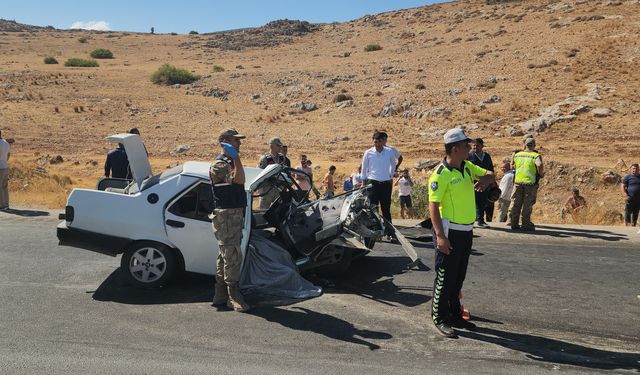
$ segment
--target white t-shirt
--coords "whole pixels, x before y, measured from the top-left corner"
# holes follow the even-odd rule
[[[410,195],[411,187],[412,184],[410,180],[403,177],[401,177],[398,181],[399,192],[399,196],[408,196]]]
[[[0,169],[4,169],[8,168],[8,157],[10,150],[10,144],[4,139],[0,139]]]
[[[392,179],[395,171],[396,161],[398,159],[399,155],[398,151],[389,147],[385,146],[381,152],[377,152],[375,146],[365,151],[362,161],[361,175],[360,176],[362,180],[388,181]]]
[[[501,189],[501,194],[500,199],[506,200],[510,200],[513,189],[514,183],[514,170],[510,170],[505,173],[501,180],[499,184],[499,188]]]
[[[352,185],[353,189],[360,187],[362,184],[362,179],[360,178],[360,174],[356,172],[355,172],[351,174]]]
[[[311,189],[311,185],[308,179],[307,178],[300,175],[301,179],[297,180],[298,185],[299,185],[302,190],[307,191]],[[302,171],[306,173],[311,176],[312,176],[313,173],[311,168],[307,167],[298,167],[297,169]]]

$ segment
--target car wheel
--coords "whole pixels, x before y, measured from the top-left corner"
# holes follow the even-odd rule
[[[325,277],[334,277],[339,276],[345,273],[351,264],[352,258],[352,249],[348,248],[344,248],[342,255],[339,260],[335,263],[325,265],[318,267],[316,271],[318,275]]]
[[[153,242],[139,242],[135,244],[124,253],[121,260],[121,267],[129,280],[136,286],[149,287],[156,287],[166,285],[172,277],[177,267],[177,258],[171,249],[165,245]]]

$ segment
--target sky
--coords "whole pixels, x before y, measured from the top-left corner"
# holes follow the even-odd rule
[[[99,30],[142,32],[149,32],[153,26],[156,33],[175,33],[184,34],[194,31],[201,33],[261,26],[270,21],[281,19],[301,20],[317,23],[343,22],[359,18],[365,15],[438,3],[442,0],[256,0],[215,1],[197,0],[157,0],[153,1],[141,0],[76,1],[68,0],[7,0],[0,7],[0,18],[37,26],[52,26],[59,29],[79,28]]]

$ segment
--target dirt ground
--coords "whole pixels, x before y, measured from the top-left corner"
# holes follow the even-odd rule
[[[218,150],[214,138],[223,127],[235,127],[248,136],[241,149],[246,164],[256,164],[270,137],[278,136],[288,144],[292,161],[305,152],[314,163],[316,180],[322,177],[330,164],[336,164],[339,181],[354,170],[364,150],[371,146],[371,132],[385,129],[390,135],[389,143],[401,150],[408,168],[419,162],[443,157],[442,134],[449,128],[462,125],[472,137],[481,137],[496,164],[521,146],[523,134],[534,133],[548,170],[534,212],[534,221],[560,222],[559,209],[573,185],[581,189],[593,212],[582,220],[589,223],[618,223],[623,202],[616,179],[625,174],[630,163],[640,161],[638,143],[639,117],[640,1],[547,1],[463,1],[370,15],[350,22],[320,25],[280,22],[257,29],[212,34],[180,35],[54,30],[0,21],[0,124],[5,138],[13,138],[12,203],[61,207],[72,186],[93,186],[99,177],[106,152],[111,148],[104,137],[138,126],[156,172],[186,160],[211,160]],[[162,86],[151,83],[149,75],[166,63],[200,74],[201,79],[188,85]],[[63,62],[72,57],[87,58],[96,47],[112,50],[113,59],[100,59],[98,68],[66,68]],[[46,56],[56,57],[60,64],[43,64]],[[413,171],[414,176],[423,181],[429,172]],[[367,52],[364,46],[377,44],[383,49]],[[352,100],[335,102],[340,93]],[[185,152],[175,153],[177,146],[188,146]],[[50,164],[60,154],[62,162]],[[611,178],[602,178],[611,169]]]

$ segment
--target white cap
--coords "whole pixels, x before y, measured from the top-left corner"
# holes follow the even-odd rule
[[[464,132],[465,131],[461,128],[454,128],[447,131],[444,136],[444,143],[447,144],[453,143],[466,140],[470,142],[470,140]]]

